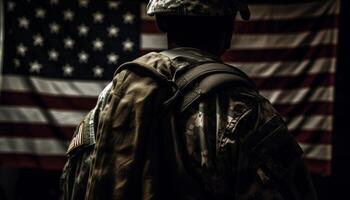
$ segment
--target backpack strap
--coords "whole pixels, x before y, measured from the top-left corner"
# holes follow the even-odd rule
[[[176,100],[178,96],[182,96],[180,111],[181,113],[185,111],[191,104],[201,97],[221,87],[227,86],[229,85],[233,87],[246,87],[255,91],[257,91],[254,83],[250,80],[246,74],[237,68],[232,66],[221,63],[213,62],[193,66],[191,69],[181,69],[182,74],[175,73],[174,78],[176,84],[178,88],[178,90],[173,97],[168,100],[165,104],[167,106],[177,100]]]
[[[180,113],[184,112],[191,104],[203,96],[221,87],[227,86],[238,87],[245,87],[253,90],[257,92],[256,86],[249,78],[246,74],[237,68],[217,61],[212,59],[202,59],[200,62],[190,63],[186,66],[178,69],[175,74],[172,81],[153,68],[142,66],[137,64],[127,63],[123,64],[116,70],[115,75],[125,69],[133,71],[137,73],[146,74],[152,77],[157,81],[166,85],[175,92],[173,94],[168,100],[164,102],[163,106],[166,111],[172,104],[180,101],[178,97],[181,97],[181,102]],[[191,56],[187,53],[175,50],[167,50],[160,53],[172,59],[181,58],[197,59],[198,55]]]

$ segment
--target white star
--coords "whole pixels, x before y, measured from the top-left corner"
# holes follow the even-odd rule
[[[108,36],[111,37],[117,37],[119,32],[119,28],[118,28],[113,25],[107,28],[108,32]]]
[[[72,21],[74,17],[74,12],[73,12],[69,9],[64,11],[63,12],[63,19],[68,21]]]
[[[70,49],[72,49],[74,45],[74,40],[72,38],[68,37],[64,39],[64,47]]]
[[[132,51],[133,49],[134,44],[129,38],[122,43],[123,47],[123,50],[126,51]]]
[[[78,29],[79,33],[77,34],[85,36],[88,34],[89,28],[90,27],[88,27],[83,24],[79,26]]]
[[[30,72],[33,72],[40,73],[40,71],[42,67],[42,65],[36,61],[32,62],[30,64]]]
[[[20,67],[20,63],[19,59],[15,58],[13,61],[15,68],[16,68]]]
[[[72,76],[72,74],[74,70],[74,69],[71,65],[67,64],[65,64],[62,69],[63,69],[63,75],[66,76]]]
[[[80,64],[81,63],[87,63],[89,56],[88,54],[83,51],[78,54]]]
[[[48,53],[49,57],[49,60],[57,61],[59,54],[55,49],[51,49]]]
[[[102,23],[103,21],[104,15],[102,13],[98,11],[98,12],[93,13],[93,21],[96,23]]]
[[[102,50],[104,45],[104,42],[98,38],[92,42],[93,44],[93,49],[96,50]]]
[[[17,53],[22,56],[26,56],[25,55],[27,51],[28,50],[26,46],[25,47],[22,43],[18,45],[17,48]]]
[[[127,24],[133,24],[135,16],[129,12],[128,12],[123,15],[124,23]]]
[[[88,0],[79,0],[79,7],[87,7],[88,6],[89,2]]]
[[[108,63],[111,64],[116,64],[118,62],[119,56],[112,52],[113,53],[111,53],[107,55]]]
[[[42,46],[44,41],[43,37],[39,34],[37,34],[33,36],[33,45],[36,46]]]
[[[59,2],[59,0],[50,0],[50,4],[55,5],[53,4],[58,4]]]
[[[39,8],[35,10],[36,14],[35,14],[37,18],[45,18],[46,12],[43,8]]]
[[[13,11],[16,5],[13,1],[9,1],[7,5],[8,11]]]
[[[26,17],[22,17],[18,19],[19,23],[19,27],[21,27],[27,29],[29,27],[29,23],[30,23],[28,19]]]
[[[60,25],[55,22],[51,23],[49,26],[51,34],[52,33],[58,33],[60,30]]]
[[[111,9],[118,9],[119,5],[120,7],[120,2],[118,1],[109,1],[108,3],[108,7]]]
[[[93,69],[94,77],[96,77],[101,78],[103,75],[104,69],[97,65],[97,67],[96,65]]]

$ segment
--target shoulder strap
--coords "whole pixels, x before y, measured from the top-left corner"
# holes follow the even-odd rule
[[[183,71],[177,78],[177,74],[174,75],[175,82],[178,88],[178,92],[170,99],[165,103],[167,105],[173,102],[179,96],[183,96],[181,104],[180,112],[184,111],[194,102],[201,97],[211,92],[220,87],[226,86],[239,87],[239,86],[246,87],[255,91],[257,91],[255,85],[248,77],[245,73],[238,69],[232,66],[221,63],[211,62],[210,63],[206,63],[195,66],[190,69]]]
[[[122,65],[116,70],[115,74],[125,69],[127,69],[139,73],[147,74],[152,77],[171,88],[175,89],[174,94],[163,105],[165,109],[170,107],[170,105],[178,101],[178,97],[182,96],[180,112],[184,112],[191,104],[203,96],[211,92],[220,87],[227,86],[238,87],[240,86],[249,88],[255,91],[257,91],[254,83],[250,80],[246,74],[237,68],[226,64],[217,62],[213,60],[200,62],[200,64],[193,64],[190,66],[182,68],[174,74],[173,80],[169,80],[155,69],[135,64],[127,63]],[[170,51],[169,55],[162,53],[174,59],[179,51]]]

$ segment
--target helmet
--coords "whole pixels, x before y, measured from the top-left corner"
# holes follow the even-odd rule
[[[152,16],[153,15],[172,15],[195,16],[221,16],[234,15],[239,12],[243,20],[249,20],[250,16],[250,12],[248,7],[244,0],[150,0],[147,6],[147,14]]]

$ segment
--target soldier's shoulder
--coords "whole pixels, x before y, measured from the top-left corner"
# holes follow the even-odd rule
[[[167,79],[171,79],[172,75],[176,69],[172,66],[171,60],[166,56],[160,53],[156,52],[150,52],[137,58],[131,61],[124,63],[120,66],[115,73],[114,77],[118,76],[119,71],[118,69],[121,68],[128,69],[125,71],[130,71],[134,72],[141,71],[143,71],[137,75],[150,75],[143,72],[148,71],[152,71],[157,72],[154,74],[157,74],[161,76],[165,76]],[[137,69],[135,70],[131,70],[133,69]],[[142,69],[141,70],[137,70],[138,69]]]
[[[225,89],[221,91],[217,91],[220,98],[225,98],[229,99],[229,101],[235,104],[239,104],[247,110],[251,110],[258,106],[262,104],[265,104],[267,100],[256,91],[250,88],[244,87],[238,87],[233,89],[229,88]]]
[[[270,101],[270,100],[263,96],[257,91],[247,88],[243,88],[241,89],[235,90],[231,96],[231,98],[235,98],[244,103],[251,110],[257,114],[260,122],[259,123],[263,124],[269,121],[273,118],[276,117],[280,119],[281,123],[284,123],[283,119],[279,113]]]
[[[266,132],[272,132],[278,127],[286,129],[288,128],[283,118],[280,114],[274,107],[270,101],[256,91],[248,88],[237,88],[237,89],[219,92],[219,96],[224,99],[228,99],[229,104],[230,108],[234,108],[233,112],[235,113],[235,116],[239,117],[239,123],[241,128],[239,129],[244,129],[245,134],[249,134],[263,129],[265,133]],[[246,131],[249,129],[251,131]]]
[[[148,53],[143,55],[135,59],[136,60],[130,61],[133,63],[138,63],[144,65],[154,66],[155,65],[165,65],[170,64],[170,62],[169,58],[160,53],[156,52],[150,52]]]

